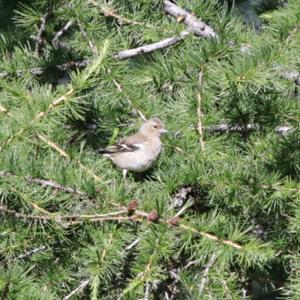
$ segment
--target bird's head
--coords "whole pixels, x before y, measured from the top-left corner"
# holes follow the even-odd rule
[[[158,138],[161,134],[169,132],[165,129],[165,126],[161,120],[157,117],[153,117],[145,122],[141,127],[139,131],[142,134],[148,136],[158,136]]]

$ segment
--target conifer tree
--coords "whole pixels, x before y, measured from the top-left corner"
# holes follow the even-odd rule
[[[300,101],[299,94],[300,4],[299,0],[279,1],[276,9],[259,14],[260,29],[245,23],[241,14],[234,5],[223,1],[181,0],[174,2],[163,0],[70,0],[35,0],[31,1],[0,1],[0,231],[0,299],[300,299],[300,234]],[[144,120],[156,116],[163,120],[170,134],[163,139],[164,150],[157,163],[152,169],[142,174],[129,173],[127,178],[96,150],[135,132]]]

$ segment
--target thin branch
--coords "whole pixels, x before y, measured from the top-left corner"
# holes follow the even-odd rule
[[[34,124],[34,123],[39,121],[48,115],[54,108],[58,106],[63,102],[67,101],[74,93],[74,89],[72,88],[71,88],[63,95],[58,98],[53,100],[46,110],[37,114],[36,115],[27,126],[23,127],[13,135],[9,137],[5,142],[0,145],[0,152],[10,143],[15,139],[20,136]]]
[[[213,28],[203,22],[196,17],[192,14],[181,8],[174,3],[170,1],[166,0],[163,1],[164,5],[164,9],[166,13],[178,19],[181,19],[183,23],[187,26],[188,30],[189,31],[197,35],[206,38],[213,38],[217,37],[217,35],[213,29]]]
[[[199,294],[200,296],[203,292],[205,287],[208,282],[209,278],[208,279],[208,274],[210,270],[215,263],[217,257],[215,253],[213,253],[203,273],[202,280],[199,287]]]
[[[126,246],[125,250],[128,251],[130,250],[138,244],[140,240],[140,238],[138,238],[134,240],[130,245]]]
[[[29,183],[34,183],[40,185],[44,187],[49,187],[54,189],[57,190],[63,191],[67,193],[76,194],[80,196],[87,196],[85,193],[77,189],[69,187],[66,187],[58,183],[48,179],[35,178],[30,176],[24,177],[24,179]],[[0,172],[0,177],[13,177],[13,176],[17,177],[17,176],[9,172],[1,171]]]
[[[101,5],[95,1],[93,0],[89,0],[88,2],[93,5],[100,9],[103,13],[105,17],[106,16],[112,17],[118,20],[120,24],[126,23],[124,24],[140,25],[145,26],[146,24],[142,22],[133,20],[119,15],[113,11],[113,10]]]
[[[190,231],[203,237],[226,245],[230,246],[238,250],[241,250],[243,247],[241,245],[234,242],[230,240],[225,240],[218,237],[210,233],[199,231],[196,229],[187,225],[183,224],[179,224],[178,226],[183,229],[187,231]]]
[[[207,127],[207,131],[214,132],[226,133],[239,132],[248,132],[257,131],[261,130],[259,124],[248,124],[244,126],[222,123],[224,124],[212,125]],[[274,132],[280,135],[285,135],[294,131],[296,129],[295,128],[288,126],[280,126],[275,128]]]
[[[49,250],[50,249],[46,246],[41,246],[41,247],[30,250],[22,254],[21,254],[14,258],[8,261],[11,262],[22,259],[29,257],[37,253],[42,252]]]
[[[83,60],[79,61],[70,61],[66,63],[59,65],[54,66],[57,70],[62,71],[66,71],[70,69],[74,69],[76,68],[81,69],[87,67],[87,66],[90,62],[90,60]],[[38,68],[33,68],[29,69],[29,72],[33,75],[36,76],[41,76],[46,70],[46,68],[42,68],[36,67]],[[28,70],[23,70],[25,71],[19,70],[15,72],[15,74],[18,78],[19,77],[23,76]],[[10,73],[6,72],[2,72],[1,74],[0,72],[0,79],[10,76]]]
[[[51,141],[47,139],[43,136],[38,134],[38,138],[49,146],[60,154],[60,156],[64,157],[65,158],[70,159],[70,156],[61,148],[58,145]],[[98,176],[90,169],[83,165],[80,160],[76,159],[75,161],[79,166],[82,169],[89,175],[94,179],[99,182],[102,182],[102,179]]]
[[[144,297],[143,300],[149,300],[150,293],[151,289],[151,286],[149,282],[146,282],[145,291]]]
[[[46,28],[46,24],[52,12],[52,2],[53,1],[49,0],[48,5],[48,7],[46,13],[42,16],[40,20],[41,22],[37,35],[35,38],[36,41],[35,46],[35,53],[38,57],[39,56],[42,44],[43,44],[43,41],[42,36]]]
[[[47,215],[39,216],[27,214],[20,213],[14,210],[9,209],[5,206],[1,205],[0,208],[0,212],[7,214],[19,219],[47,222],[53,221],[64,226],[68,226],[72,225],[81,224],[85,221],[94,222],[117,221],[117,222],[124,221],[139,221],[139,216],[123,216],[123,214],[127,213],[127,210],[115,212],[111,212],[106,214],[90,215],[59,215],[52,213]]]
[[[230,240],[225,240],[218,237],[210,233],[205,232],[203,231],[199,231],[195,228],[181,223],[171,221],[175,218],[173,217],[172,217],[168,219],[157,218],[156,222],[160,222],[172,226],[178,227],[186,231],[190,231],[203,237],[220,243],[226,245],[227,245],[236,249],[239,250],[243,249],[243,246]],[[149,220],[150,213],[138,210],[135,210],[135,214],[138,216],[142,217],[144,219]],[[112,205],[119,208],[120,209],[126,209],[126,207],[121,205],[117,203],[111,202]]]
[[[52,40],[52,43],[54,47],[57,47],[57,43],[60,37],[73,25],[74,21],[75,20],[70,20],[57,32]]]
[[[114,79],[113,78],[113,82],[117,88],[119,92],[123,93],[126,99],[130,106],[134,108],[134,110],[138,113],[140,117],[144,122],[147,121],[147,120],[144,114],[138,109],[137,109],[129,98],[125,93],[123,90],[121,85]]]
[[[288,80],[293,81],[296,85],[300,85],[300,72],[294,71],[286,71],[281,73],[282,77]]]
[[[203,67],[202,67],[198,75],[198,83],[199,89],[197,95],[197,100],[198,104],[197,111],[198,122],[197,127],[199,135],[199,140],[200,148],[203,153],[204,149],[204,132],[202,124],[203,117],[202,108],[202,97],[203,83],[204,71]]]
[[[83,36],[88,42],[89,46],[91,50],[95,57],[96,56],[98,55],[98,51],[96,47],[93,42],[89,39],[87,33],[84,28],[80,21],[78,20],[77,19],[77,23],[81,33]]]
[[[156,50],[162,49],[168,47],[177,43],[181,41],[189,35],[191,33],[188,31],[183,31],[177,36],[169,38],[162,40],[161,41],[146,45],[136,48],[120,51],[117,53],[116,57],[121,60],[130,58],[146,53],[150,53]]]
[[[71,298],[73,297],[71,296],[73,296],[81,291],[90,283],[90,279],[85,279],[87,280],[82,281],[79,286],[66,296],[62,299],[65,300],[67,300]]]

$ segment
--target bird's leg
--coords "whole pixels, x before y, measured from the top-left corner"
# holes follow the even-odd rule
[[[124,180],[125,178],[126,180],[127,170],[127,169],[123,169],[122,172]]]

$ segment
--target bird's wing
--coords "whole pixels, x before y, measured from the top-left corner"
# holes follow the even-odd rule
[[[136,134],[131,136],[123,138],[120,140],[114,145],[109,146],[103,149],[99,149],[98,152],[104,154],[110,154],[124,152],[130,152],[138,150],[143,148],[144,147],[144,143],[146,140],[145,136],[144,136],[140,134]]]

